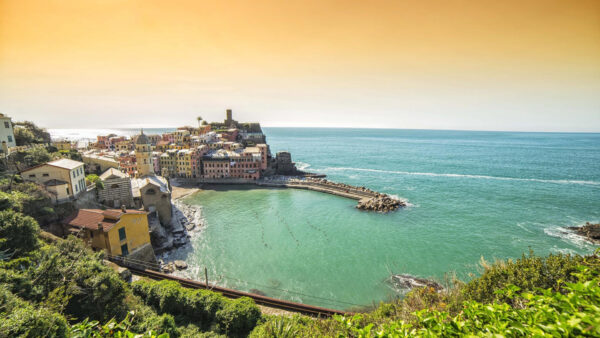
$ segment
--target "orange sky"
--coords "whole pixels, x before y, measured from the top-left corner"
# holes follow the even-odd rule
[[[423,128],[600,131],[600,0],[520,1],[353,1],[301,0],[272,1],[40,0],[0,0],[0,110],[18,120],[33,119],[48,127],[116,127],[115,118],[122,125],[171,126],[193,122],[198,114],[211,119],[221,119],[225,108],[233,108],[238,119],[251,119],[274,125],[349,126]]]

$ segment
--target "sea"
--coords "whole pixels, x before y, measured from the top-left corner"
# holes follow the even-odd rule
[[[532,252],[537,255],[560,254],[590,254],[598,247],[569,231],[567,227],[600,221],[600,133],[541,133],[382,129],[277,128],[263,128],[272,152],[289,151],[299,169],[327,175],[330,180],[366,187],[407,200],[407,207],[388,214],[355,210],[356,201],[311,191],[288,189],[264,189],[246,186],[211,186],[185,199],[185,203],[202,206],[206,226],[192,237],[191,244],[173,254],[172,258],[185,259],[190,267],[180,275],[203,280],[205,267],[212,284],[325,307],[352,310],[371,306],[403,295],[407,291],[390,282],[390,276],[396,274],[435,279],[444,284],[455,278],[466,281],[482,273],[481,260],[515,259]]]

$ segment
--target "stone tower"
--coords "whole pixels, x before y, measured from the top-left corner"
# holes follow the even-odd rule
[[[147,136],[143,132],[142,128],[141,134],[137,137],[135,147],[135,153],[137,165],[137,176],[142,177],[150,175],[154,175],[152,153],[152,149],[151,144]]]

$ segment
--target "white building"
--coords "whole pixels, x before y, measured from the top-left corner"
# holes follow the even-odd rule
[[[61,159],[27,169],[21,172],[21,175],[24,180],[36,182],[47,187],[46,190],[51,191],[60,189],[60,196],[65,195],[70,198],[75,197],[86,190],[84,167],[84,163],[68,159]],[[51,190],[48,186],[54,187]]]
[[[9,148],[17,146],[16,145],[13,129],[11,118],[3,114],[0,114],[0,143],[6,142],[6,146]]]

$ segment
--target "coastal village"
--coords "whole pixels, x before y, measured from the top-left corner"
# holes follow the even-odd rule
[[[35,183],[49,194],[55,204],[70,203],[75,207],[74,213],[47,228],[50,232],[62,237],[71,234],[81,238],[93,248],[105,251],[109,258],[135,266],[168,272],[186,268],[186,263],[181,261],[165,262],[155,257],[160,254],[187,244],[192,232],[198,230],[202,223],[201,209],[182,203],[177,199],[204,184],[253,184],[266,187],[285,187],[318,191],[357,200],[357,209],[370,211],[389,212],[406,205],[404,201],[361,187],[328,181],[321,175],[303,172],[297,169],[289,152],[282,151],[272,155],[264,133],[259,123],[244,123],[234,120],[232,110],[227,110],[224,122],[210,122],[198,117],[196,126],[185,126],[163,134],[147,134],[143,131],[132,137],[112,134],[97,136],[96,140],[80,148],[77,142],[66,140],[52,140],[51,146],[63,153],[70,153],[72,158],[62,158],[17,170],[23,180]],[[11,128],[4,128],[2,138],[3,153],[7,159],[20,148],[16,146]],[[12,127],[9,117],[3,116],[6,126]]]

